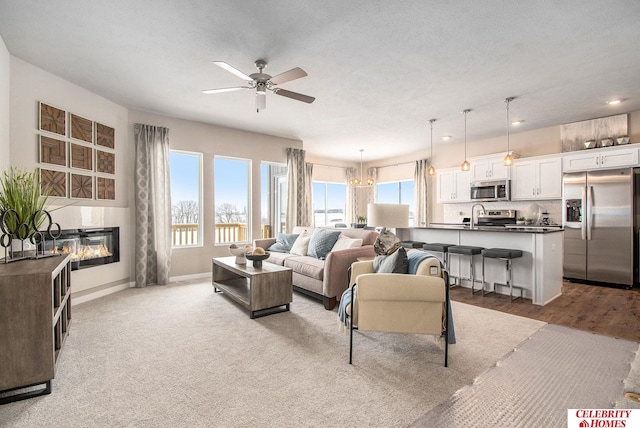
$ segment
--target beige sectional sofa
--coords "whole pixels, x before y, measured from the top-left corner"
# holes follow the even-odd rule
[[[312,256],[270,251],[270,257],[264,261],[288,267],[293,270],[293,281],[294,289],[305,294],[321,299],[326,309],[330,310],[334,308],[341,295],[348,287],[349,269],[352,263],[361,257],[374,257],[375,253],[373,245],[378,234],[374,230],[356,229],[334,229],[341,232],[341,236],[356,239],[362,239],[362,246],[334,250],[330,251],[323,260]],[[276,238],[254,239],[254,247],[261,247],[268,251],[271,246],[276,243]],[[315,228],[311,227],[296,226],[293,231],[294,234],[301,234],[305,232],[312,235]]]

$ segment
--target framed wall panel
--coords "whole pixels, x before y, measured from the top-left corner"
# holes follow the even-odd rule
[[[82,169],[91,171],[93,169],[92,148],[80,144],[70,143],[70,166],[73,168]]]
[[[50,192],[50,196],[59,197],[67,197],[67,184],[66,173],[62,171],[50,170],[40,168],[41,194],[45,194],[48,188]]]
[[[44,163],[62,166],[67,166],[67,157],[66,142],[64,141],[40,135],[39,138],[40,147],[39,154],[41,163]]]
[[[102,173],[115,174],[115,153],[106,152],[101,150],[96,150],[96,172]]]
[[[93,177],[88,175],[76,174],[71,173],[70,184],[71,189],[70,190],[71,198],[82,199],[93,199]]]
[[[66,111],[57,108],[41,102],[39,104],[39,129],[45,131],[51,132],[60,135],[66,135]]]
[[[70,114],[70,118],[71,138],[72,138],[90,143],[93,143],[93,122],[90,120],[79,116],[74,114]]]
[[[115,200],[115,180],[110,178],[100,177],[96,177],[97,183],[97,187],[96,198],[100,200]]]
[[[115,132],[114,128],[96,122],[95,127],[96,125],[96,144],[108,148],[115,149]]]

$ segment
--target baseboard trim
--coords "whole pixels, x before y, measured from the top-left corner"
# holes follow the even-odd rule
[[[170,283],[186,281],[202,279],[207,278],[211,278],[211,272],[207,272],[203,273],[193,274],[173,277],[170,277]]]
[[[72,293],[71,300],[72,306],[93,300],[116,292],[121,291],[134,286],[136,284],[132,282],[125,282],[98,289],[94,291],[88,290],[81,292],[79,296],[74,297]]]

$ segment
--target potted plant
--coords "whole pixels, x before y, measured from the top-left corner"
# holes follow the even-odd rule
[[[47,201],[50,193],[48,189],[41,195],[41,183],[37,170],[30,172],[24,171],[14,166],[0,176],[0,213],[4,218],[2,234],[10,235],[12,241],[22,240],[23,242],[37,231],[47,217],[42,211],[47,207]],[[8,213],[2,214],[12,209],[16,214]],[[8,245],[7,241],[3,237],[3,243]],[[34,220],[35,213],[39,214]]]
[[[516,223],[518,225],[524,225],[526,221],[525,217],[523,216],[519,217],[518,216]]]

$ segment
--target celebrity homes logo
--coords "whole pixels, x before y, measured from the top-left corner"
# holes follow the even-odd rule
[[[569,409],[568,413],[567,428],[640,428],[640,410],[620,409]]]

